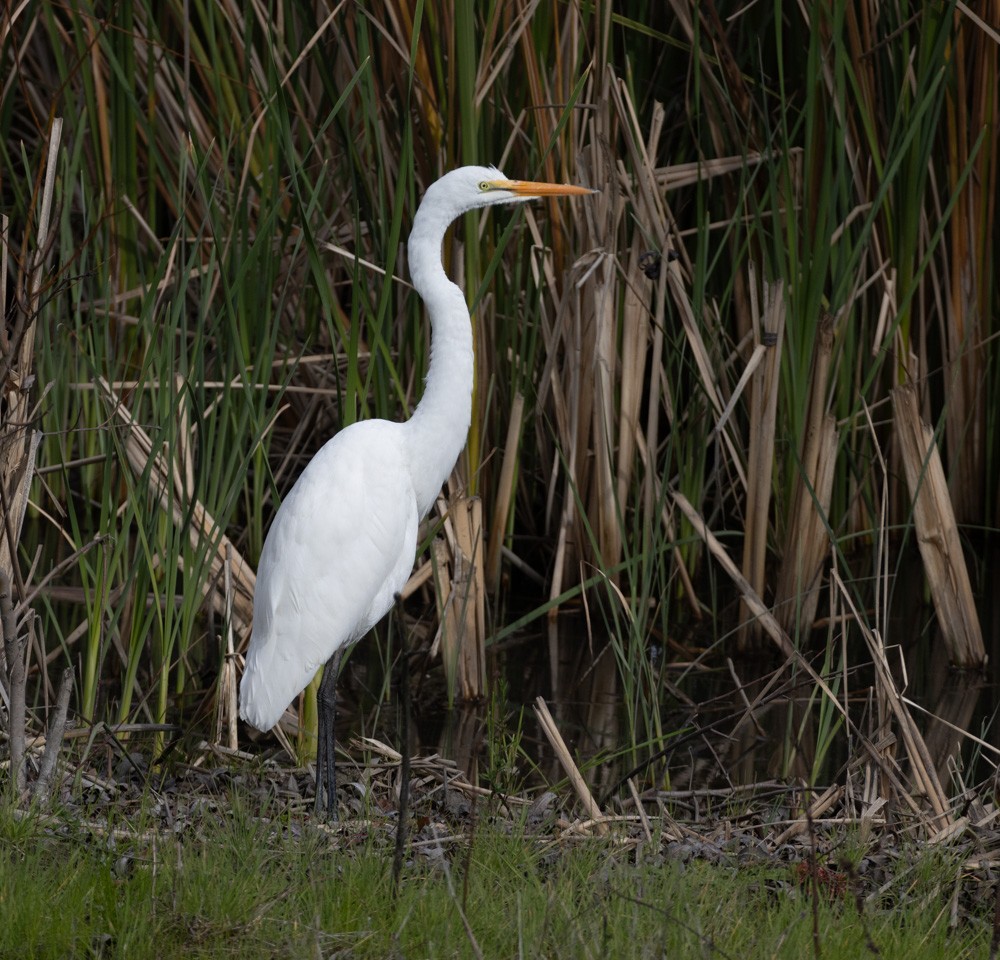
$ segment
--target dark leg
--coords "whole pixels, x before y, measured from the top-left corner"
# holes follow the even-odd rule
[[[326,791],[326,816],[333,821],[337,820],[335,749],[336,693],[343,648],[339,648],[325,665],[317,697],[318,713],[318,732],[316,778],[315,811],[318,816],[323,812],[322,795]]]

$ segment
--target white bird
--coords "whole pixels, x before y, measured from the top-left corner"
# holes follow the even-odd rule
[[[595,191],[576,186],[508,180],[494,167],[467,166],[451,171],[428,188],[415,215],[408,245],[408,260],[413,286],[424,301],[432,326],[431,357],[423,395],[410,419],[401,423],[379,420],[359,421],[338,432],[318,451],[281,504],[264,542],[257,573],[252,634],[240,689],[240,716],[261,731],[274,727],[290,703],[326,665],[319,691],[316,811],[322,810],[321,791],[326,790],[327,813],[335,820],[334,720],[337,675],[343,650],[363,637],[388,611],[409,577],[415,558],[418,522],[428,513],[465,444],[470,423],[473,380],[473,345],[470,315],[462,289],[448,279],[440,257],[446,228],[460,215],[472,209],[548,196],[589,194]]]

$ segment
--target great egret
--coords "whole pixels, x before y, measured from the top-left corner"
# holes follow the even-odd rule
[[[260,730],[272,729],[288,706],[325,663],[319,691],[316,811],[322,810],[321,794],[325,787],[328,816],[336,818],[334,744],[336,683],[343,649],[361,638],[383,617],[406,582],[414,562],[418,522],[428,512],[464,446],[470,424],[473,377],[473,347],[470,315],[462,290],[448,279],[440,257],[445,230],[458,216],[473,209],[549,196],[593,194],[584,187],[508,180],[494,167],[467,166],[451,171],[428,188],[414,218],[407,247],[412,284],[425,303],[432,327],[431,358],[423,395],[410,419],[402,423],[380,420],[358,421],[334,435],[315,455],[280,506],[265,540],[257,573],[252,636],[240,689],[240,716]]]

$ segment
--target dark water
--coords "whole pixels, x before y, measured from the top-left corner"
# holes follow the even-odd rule
[[[490,651],[490,686],[498,694],[493,703],[448,705],[439,666],[411,676],[413,703],[409,742],[411,752],[449,757],[480,782],[508,778],[499,788],[557,782],[565,776],[536,719],[534,699],[543,696],[563,737],[595,793],[615,791],[625,774],[633,773],[638,786],[668,786],[673,789],[724,787],[775,779],[803,778],[813,783],[843,779],[843,765],[857,753],[858,743],[840,728],[817,758],[816,745],[821,733],[817,692],[807,675],[785,668],[767,647],[754,657],[727,658],[725,651],[712,650],[699,661],[661,662],[662,650],[650,650],[658,665],[661,742],[628,751],[631,730],[615,655],[608,641],[592,637],[583,619],[569,614]],[[1000,660],[1000,624],[991,603],[983,603],[982,620],[991,669],[981,673],[951,670],[932,608],[898,592],[888,626],[886,654],[898,691],[906,698],[940,779],[949,794],[991,776],[994,767],[983,761],[983,753],[996,763],[1000,737],[996,665]],[[349,737],[364,733],[399,745],[398,689],[383,702],[372,701],[370,679],[382,676],[358,648],[343,679],[345,711],[341,713],[339,736]],[[870,738],[878,737],[878,708],[871,658],[853,629],[849,640],[847,676],[838,675],[840,699],[846,682],[851,720]],[[517,741],[524,755],[514,757],[516,773],[487,744]],[[822,667],[819,633],[816,650],[810,653],[814,667]]]

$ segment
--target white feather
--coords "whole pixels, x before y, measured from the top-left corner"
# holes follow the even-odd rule
[[[536,184],[511,183],[494,167],[466,167],[450,172],[429,187],[416,214],[408,244],[409,267],[414,287],[424,300],[432,325],[431,360],[423,396],[411,419],[401,424],[378,420],[352,424],[326,443],[311,461],[281,505],[266,538],[258,568],[253,629],[240,688],[240,715],[260,730],[268,730],[337,650],[360,639],[382,618],[405,583],[413,564],[419,520],[430,508],[464,446],[470,422],[473,375],[473,347],[469,311],[462,291],[445,276],[440,250],[448,224],[468,209],[527,200]],[[575,187],[542,188],[546,194],[589,192]]]

